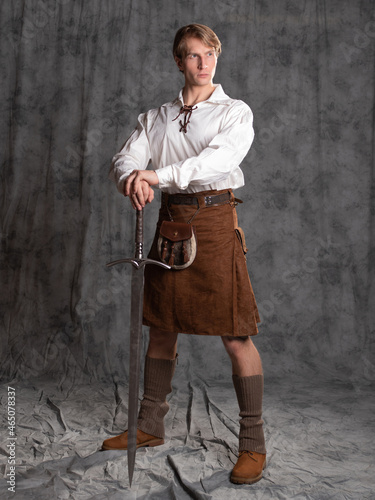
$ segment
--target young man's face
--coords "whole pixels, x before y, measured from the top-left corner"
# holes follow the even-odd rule
[[[185,40],[186,51],[186,55],[181,59],[176,58],[176,62],[180,70],[183,71],[185,78],[185,85],[194,86],[199,86],[212,85],[212,81],[215,73],[217,62],[217,56],[213,47],[206,46],[199,38],[190,37]]]

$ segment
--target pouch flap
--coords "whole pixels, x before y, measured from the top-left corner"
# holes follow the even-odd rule
[[[160,235],[174,242],[186,240],[192,237],[193,233],[193,227],[191,224],[183,223],[178,223],[170,221],[163,221],[160,228]]]

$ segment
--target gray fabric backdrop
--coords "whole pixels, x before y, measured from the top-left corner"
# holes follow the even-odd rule
[[[2,372],[5,376],[66,373],[67,368],[85,371],[98,379],[126,371],[124,333],[128,317],[129,284],[126,269],[106,269],[106,261],[131,254],[134,214],[107,177],[110,160],[133,129],[139,112],[174,98],[183,82],[170,53],[174,32],[183,23],[198,21],[211,25],[224,43],[216,79],[232,97],[241,98],[252,107],[255,117],[256,140],[243,165],[247,185],[236,193],[246,202],[239,209],[240,222],[246,232],[249,246],[248,264],[263,321],[258,343],[267,369],[277,373],[312,368],[331,374],[363,377],[372,366],[371,360],[374,304],[374,63],[375,29],[374,2],[311,1],[301,2],[205,2],[55,1],[1,2],[1,234]],[[217,370],[220,345],[205,350],[205,370]],[[156,205],[146,209],[148,242],[151,237],[156,216]],[[188,341],[192,349],[184,353],[201,366],[195,341]]]
[[[249,249],[248,266],[263,321],[255,341],[263,359],[267,382],[292,376],[310,380],[338,380],[357,391],[374,382],[374,310],[375,292],[374,269],[374,196],[375,2],[342,0],[176,1],[31,0],[1,1],[1,100],[0,147],[1,163],[1,345],[0,370],[3,381],[50,380],[63,391],[87,381],[110,384],[127,379],[130,268],[106,269],[105,262],[133,254],[134,213],[107,178],[111,156],[117,152],[135,125],[138,113],[173,99],[183,83],[172,57],[171,46],[176,28],[193,21],[208,24],[217,32],[224,46],[215,79],[230,96],[244,100],[254,111],[256,136],[252,149],[242,165],[247,185],[236,193],[245,203],[237,208]],[[180,336],[180,365],[195,376],[225,384],[230,378],[230,366],[219,339]],[[156,202],[146,208],[146,247],[151,243],[158,208]]]

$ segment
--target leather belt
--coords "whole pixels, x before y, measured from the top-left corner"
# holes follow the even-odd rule
[[[163,193],[163,202],[169,205],[194,205],[199,206],[199,201],[202,197],[191,196],[176,194],[169,194]],[[208,196],[203,197],[203,202],[206,207],[219,205],[228,203],[231,198],[231,194],[228,190],[228,192],[216,195]]]

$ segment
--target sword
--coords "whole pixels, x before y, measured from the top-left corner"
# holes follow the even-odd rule
[[[139,385],[140,371],[140,357],[142,333],[143,302],[144,282],[144,270],[146,265],[153,264],[160,266],[166,269],[170,269],[170,266],[155,260],[143,258],[143,210],[137,210],[135,238],[135,257],[117,260],[107,264],[108,267],[122,263],[128,263],[132,264],[131,288],[131,309],[130,332],[129,374],[128,415],[128,445],[127,449],[129,482],[131,487],[135,463],[137,428]]]

